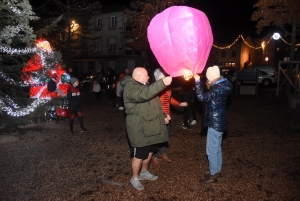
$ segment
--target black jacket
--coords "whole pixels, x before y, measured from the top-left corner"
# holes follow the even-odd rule
[[[203,119],[204,122],[201,124],[212,128],[220,132],[222,132],[226,131],[228,127],[226,117],[226,100],[229,95],[232,91],[232,83],[225,78],[220,79],[216,84],[211,87],[209,91],[205,92],[201,83],[201,81],[196,81],[196,95],[199,101],[205,102],[206,103],[206,107],[205,116]]]
[[[68,105],[69,108],[80,108],[81,104],[80,106],[80,92],[78,88],[71,85],[70,86],[67,93]]]

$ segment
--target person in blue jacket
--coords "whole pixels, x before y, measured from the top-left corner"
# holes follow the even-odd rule
[[[227,130],[228,127],[226,117],[226,101],[228,97],[232,91],[232,86],[231,82],[224,78],[220,76],[220,70],[218,66],[213,66],[208,68],[206,74],[207,80],[210,90],[205,92],[201,83],[200,76],[196,74],[194,76],[195,79],[196,95],[199,101],[206,103],[206,115],[203,119],[203,123],[208,127],[206,147],[206,153],[208,157],[209,163],[209,171],[206,171],[204,178],[200,183],[208,184],[217,182],[217,178],[221,176],[222,172],[222,151],[221,147],[222,139],[223,132]]]

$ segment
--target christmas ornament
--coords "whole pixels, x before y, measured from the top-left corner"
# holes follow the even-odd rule
[[[213,42],[213,37],[210,24],[205,14],[199,10],[185,6],[173,6],[168,8],[161,13],[157,14],[151,21],[147,31],[148,39],[151,49],[159,63],[168,74],[174,77],[181,76],[189,77],[193,74],[202,72],[206,64]]]
[[[56,114],[61,117],[69,117],[70,115],[70,110],[68,108],[64,108],[60,107],[56,109]]]

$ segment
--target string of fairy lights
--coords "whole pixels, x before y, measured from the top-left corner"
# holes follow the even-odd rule
[[[213,43],[213,47],[220,49],[229,49],[237,42],[238,42],[239,39],[243,39],[241,40],[249,47],[255,49],[262,49],[262,46],[258,46],[256,47],[249,44],[242,35],[239,35],[232,43],[226,46],[220,47],[222,46],[218,46],[214,44]],[[276,40],[280,39],[285,43],[288,45],[291,45],[291,43],[288,43],[285,39],[281,37],[279,33],[274,33],[269,39],[268,41],[264,43],[264,45],[268,45],[272,39]],[[300,46],[300,44],[295,44],[295,46]]]
[[[44,104],[50,101],[50,98],[39,99],[35,99],[31,104],[24,108],[21,108],[18,104],[14,103],[14,101],[6,95],[5,99],[4,100],[0,99],[0,104],[2,111],[6,112],[9,115],[15,117],[25,116],[35,111],[35,109]],[[7,106],[8,105],[10,106]]]

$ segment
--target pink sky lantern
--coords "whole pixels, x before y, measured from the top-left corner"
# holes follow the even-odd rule
[[[159,63],[167,73],[173,77],[182,76],[190,76],[196,73],[201,73],[206,64],[213,42],[213,37],[211,27],[207,17],[202,11],[186,6],[172,6],[157,15],[152,19],[148,28],[148,40],[150,44],[150,47],[156,58]]]

